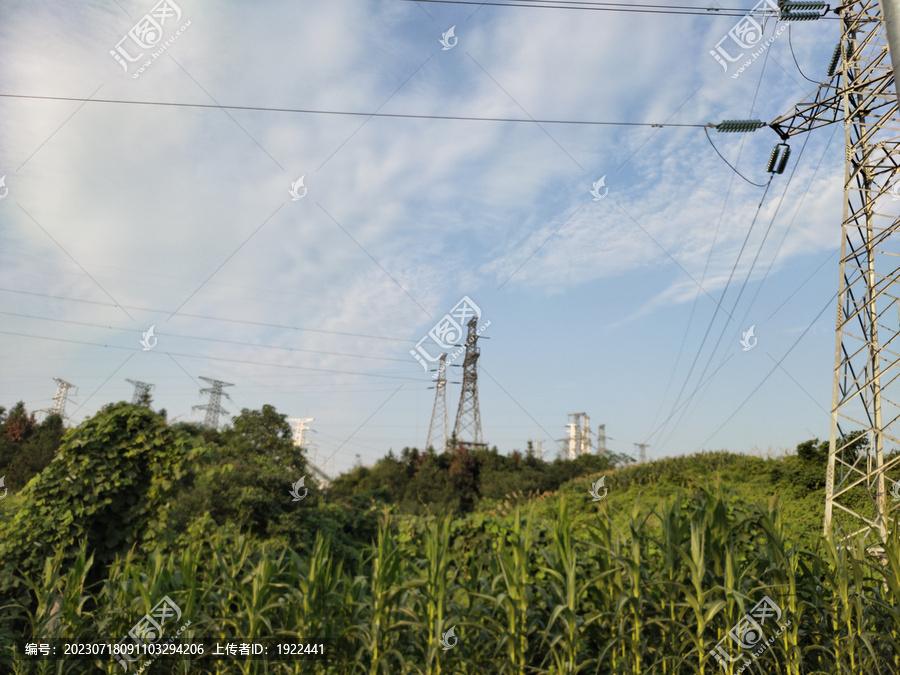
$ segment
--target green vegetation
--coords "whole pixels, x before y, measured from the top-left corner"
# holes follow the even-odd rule
[[[17,491],[26,485],[29,480],[45,468],[55,455],[64,432],[62,418],[58,415],[50,415],[40,424],[36,423],[34,413],[28,416],[23,402],[18,402],[7,416],[5,408],[0,407],[0,476],[5,476],[5,485],[10,490]]]
[[[15,639],[119,640],[161,597],[168,596],[182,609],[183,639],[334,638],[335,656],[328,662],[156,662],[150,673],[397,673],[608,674],[613,675],[738,673],[740,661],[723,671],[708,653],[766,595],[782,610],[780,635],[769,617],[763,628],[771,644],[744,672],[792,675],[823,673],[900,673],[900,537],[895,531],[884,545],[884,563],[858,543],[842,547],[821,537],[825,444],[815,440],[801,444],[796,455],[772,460],[715,452],[625,467],[621,456],[546,463],[530,455],[505,457],[494,451],[434,453],[405,448],[399,458],[390,454],[371,468],[357,467],[323,491],[308,474],[309,496],[295,503],[288,494],[292,482],[307,472],[306,459],[290,440],[290,428],[273,407],[244,411],[220,434],[184,424],[172,426],[151,409],[122,403],[109,406],[65,435],[53,459],[29,483],[0,502],[0,673],[122,673],[115,661],[29,661]],[[16,407],[14,428],[38,435],[38,426]],[[588,488],[603,475],[609,494],[593,502]],[[446,650],[440,639],[452,629],[458,642]],[[27,433],[9,442],[27,443]]]

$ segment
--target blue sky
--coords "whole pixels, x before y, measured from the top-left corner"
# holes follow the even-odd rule
[[[270,404],[292,417],[315,417],[310,435],[318,459],[336,472],[424,442],[433,404],[431,381],[408,352],[464,295],[479,305],[485,323],[479,387],[484,439],[505,454],[541,438],[553,458],[571,412],[588,412],[594,428],[605,423],[611,450],[632,453],[634,442],[647,442],[649,458],[713,449],[787,448],[829,430],[843,171],[843,137],[838,124],[793,139],[788,169],[766,189],[749,185],[716,155],[701,128],[575,125],[394,118],[63,101],[0,97],[0,169],[9,192],[0,202],[0,406],[22,399],[30,410],[50,406],[57,376],[79,386],[66,408],[76,423],[108,403],[132,397],[127,378],[155,383],[154,405],[181,419],[201,421],[200,375],[231,382],[229,412]],[[163,40],[191,22],[136,79],[109,54],[154,2],[6,3],[0,9],[1,94],[359,112],[698,125],[743,118],[775,119],[816,88],[799,73],[821,79],[840,31],[836,21],[797,22],[735,79],[708,54],[740,18],[358,0],[216,4],[177,0],[182,16],[164,23]],[[778,138],[766,128],[751,134],[709,133],[721,153],[751,181],[766,184],[765,163]],[[158,346],[143,352],[138,340],[153,324]],[[752,324],[758,344],[746,352],[738,341]],[[301,175],[308,192],[296,202],[287,191]],[[595,202],[590,187],[604,175],[609,193]],[[458,43],[446,51],[438,40],[453,25]],[[460,386],[449,386],[451,424]],[[779,24],[770,18],[764,32],[771,38]]]

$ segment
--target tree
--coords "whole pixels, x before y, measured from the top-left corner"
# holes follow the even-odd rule
[[[479,469],[477,463],[465,447],[457,447],[452,451],[449,472],[456,495],[458,508],[461,513],[466,513],[472,510],[478,498],[478,477]]]
[[[19,401],[10,412],[3,425],[3,436],[8,440],[15,443],[24,441],[36,425],[34,413],[29,416],[22,401]]]
[[[829,450],[829,441],[820,442],[817,438],[798,444],[797,449],[797,456],[805,463],[810,463],[818,466],[823,469],[827,461]]]
[[[261,455],[273,460],[278,464],[302,475],[308,471],[303,451],[295,446],[293,439],[293,432],[284,414],[279,414],[273,406],[266,404],[259,410],[242,409],[241,414],[233,418],[232,426],[222,431],[222,443],[236,451]]]
[[[272,405],[265,405],[259,410],[243,409],[240,415],[233,418],[232,425],[221,432],[219,442],[209,442],[197,459],[173,508],[173,516],[178,529],[184,530],[192,520],[206,513],[219,525],[230,523],[264,537],[286,535],[295,536],[302,526],[297,521],[297,509],[305,509],[317,502],[315,477],[308,474],[308,467],[303,451],[293,443],[291,427]],[[301,502],[293,502],[290,493],[292,484],[304,476],[309,493]]]
[[[0,476],[6,476],[5,484],[10,490],[17,491],[50,463],[56,454],[65,431],[61,417],[55,414],[49,415],[42,423],[37,424],[33,413],[29,415],[25,409],[24,403],[20,402],[10,412],[8,417],[1,414],[4,409],[0,408]]]
[[[13,573],[29,576],[39,573],[46,559],[59,552],[71,558],[83,539],[98,565],[97,573],[117,555],[137,544],[152,546],[167,539],[171,533],[167,520],[169,501],[175,493],[191,448],[191,439],[175,432],[155,413],[148,409],[123,402],[109,405],[65,435],[56,459],[22,490],[23,504],[11,521],[0,526],[0,559],[4,564],[0,579],[0,586],[18,585]]]

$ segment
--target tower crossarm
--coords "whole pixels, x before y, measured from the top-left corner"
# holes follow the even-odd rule
[[[827,81],[823,83],[789,113],[784,114],[768,125],[785,141],[792,136],[834,123],[874,117],[896,117],[897,98],[894,86],[891,60],[883,31],[872,29],[882,21],[878,0],[864,2],[847,4],[837,9],[842,21],[842,36],[840,47],[841,68]],[[845,98],[849,105],[848,110],[844,109]]]
[[[802,102],[797,105],[792,111],[781,116],[768,125],[785,141],[792,136],[834,123],[843,121],[843,116],[841,108],[842,92],[836,84],[841,77],[837,73],[829,83],[823,83]]]

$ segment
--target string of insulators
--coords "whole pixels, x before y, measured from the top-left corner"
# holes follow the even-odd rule
[[[715,126],[716,130],[720,132],[752,132],[766,125],[760,120],[726,120]]]
[[[780,0],[778,4],[779,6],[779,19],[786,21],[801,21],[816,20],[823,16],[817,12],[825,10],[826,6],[825,2],[819,2],[815,0]]]
[[[780,7],[788,11],[806,10],[813,11],[823,11],[826,7],[826,3],[815,0],[786,0],[778,4]]]
[[[816,12],[808,11],[783,11],[779,18],[783,21],[810,21],[819,19],[822,15]]]
[[[841,43],[838,43],[835,48],[828,67],[827,72],[827,77],[832,77],[835,73],[838,65],[840,61],[841,53]]]
[[[776,174],[782,174],[785,170],[788,159],[790,155],[790,147],[785,144],[778,144],[773,150],[771,154],[766,168],[766,172]]]

